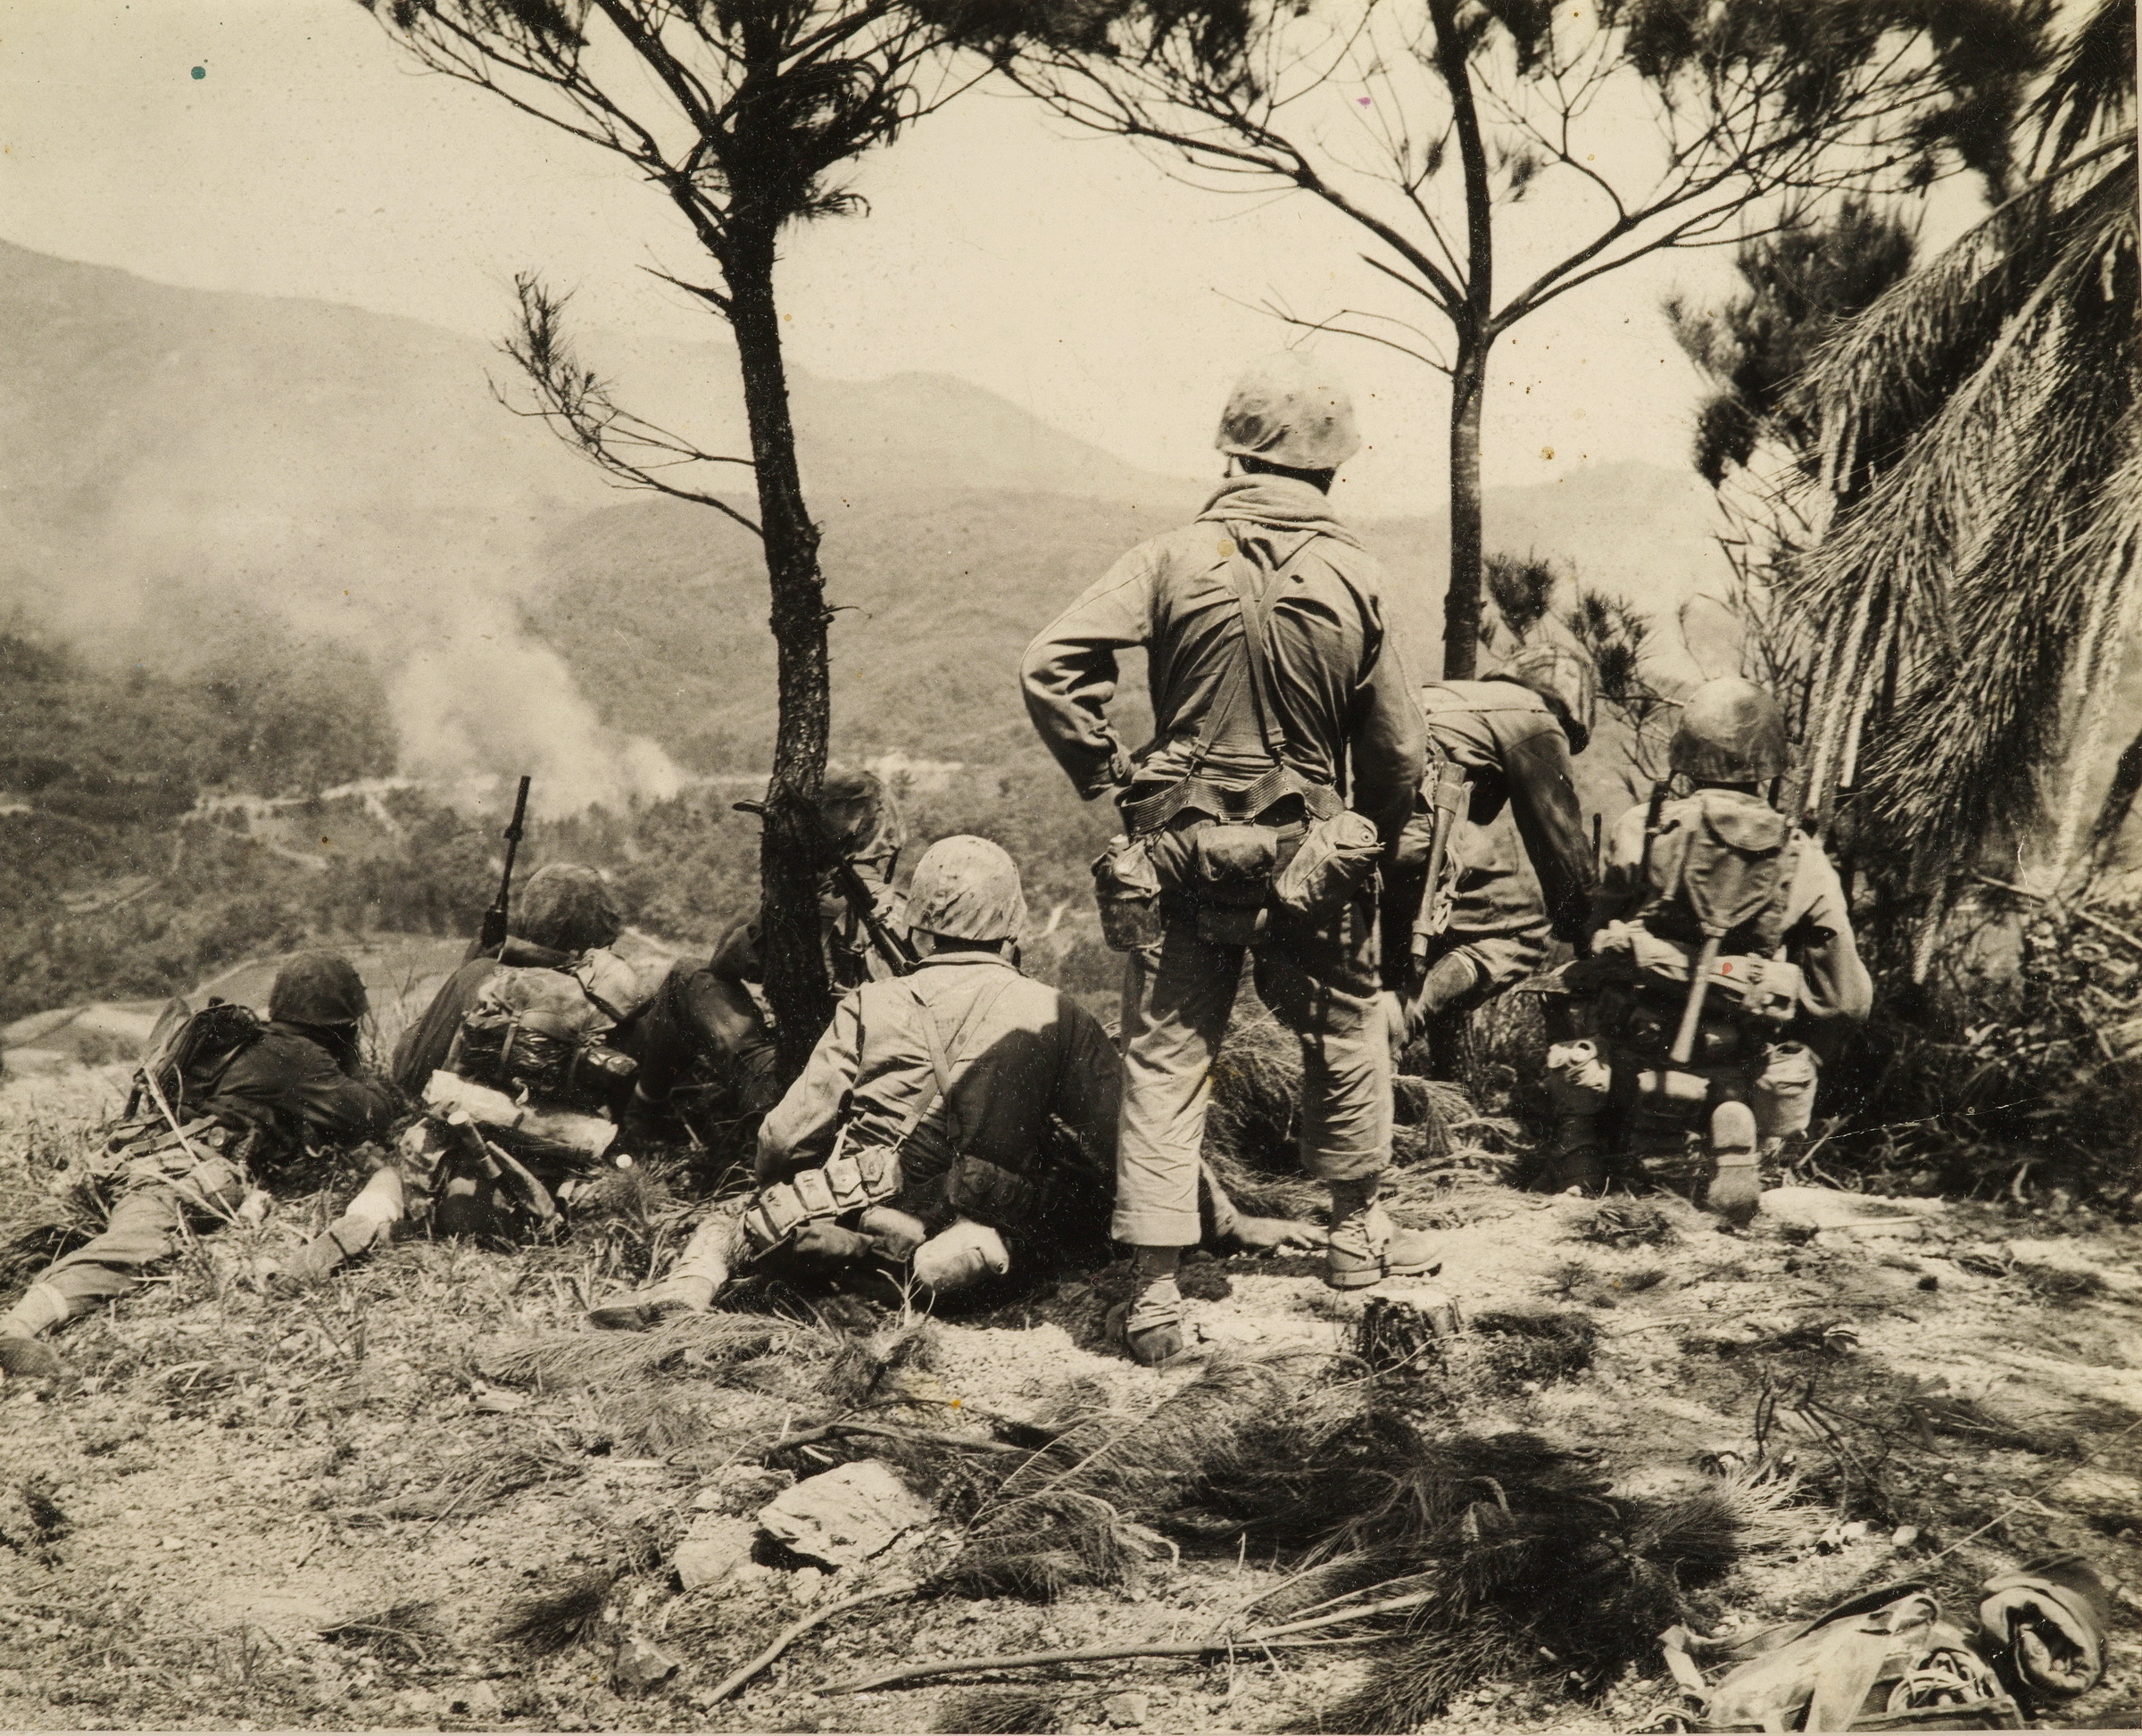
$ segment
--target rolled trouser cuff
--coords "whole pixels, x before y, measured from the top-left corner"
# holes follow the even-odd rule
[[[1200,1244],[1203,1233],[1201,1217],[1194,1206],[1188,1211],[1157,1209],[1125,1209],[1119,1204],[1111,1219],[1111,1233],[1115,1240],[1133,1247],[1191,1248]]]
[[[1314,1150],[1303,1153],[1304,1167],[1311,1177],[1328,1183],[1375,1182],[1390,1165],[1389,1147],[1374,1147],[1345,1151]]]

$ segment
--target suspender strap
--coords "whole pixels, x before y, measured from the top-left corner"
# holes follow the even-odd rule
[[[903,1146],[919,1129],[923,1122],[940,1101],[944,1103],[947,1136],[955,1151],[961,1143],[951,1099],[952,1080],[951,1060],[938,1023],[912,976],[900,979],[914,998],[933,1070],[901,1142]],[[961,1059],[972,1059],[963,1052],[967,1033],[982,1021],[1016,978],[1016,972],[1006,970],[1003,980],[984,989],[971,1005],[954,1038],[962,1049]]]

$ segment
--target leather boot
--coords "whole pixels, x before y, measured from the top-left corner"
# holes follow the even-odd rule
[[[72,1309],[66,1297],[48,1284],[34,1283],[5,1316],[0,1316],[0,1373],[19,1379],[46,1378],[68,1374],[68,1366],[40,1335],[70,1318]]]
[[[1164,1367],[1183,1354],[1186,1342],[1183,1328],[1183,1299],[1174,1275],[1147,1280],[1132,1300],[1112,1309],[1109,1323],[1111,1333],[1135,1361],[1148,1367]]]
[[[1703,1204],[1735,1228],[1745,1227],[1760,1209],[1761,1185],[1756,1122],[1751,1108],[1744,1102],[1731,1101],[1718,1104],[1711,1113],[1710,1144],[1714,1166]]]
[[[1393,1223],[1376,1202],[1377,1181],[1372,1180],[1329,1184],[1332,1196],[1326,1281],[1333,1289],[1368,1288],[1391,1277],[1407,1278],[1433,1275],[1441,1269],[1428,1233]]]
[[[667,1278],[590,1309],[588,1319],[595,1327],[612,1330],[647,1330],[684,1313],[707,1313],[741,1253],[743,1236],[741,1218],[725,1211],[702,1223]]]

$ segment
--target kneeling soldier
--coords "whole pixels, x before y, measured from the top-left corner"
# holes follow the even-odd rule
[[[1771,696],[1737,677],[1707,681],[1690,700],[1670,751],[1671,769],[1694,781],[1693,794],[1632,809],[1615,825],[1594,909],[1593,958],[1566,969],[1568,987],[1594,994],[1596,1038],[1557,1045],[1548,1055],[1548,1086],[1558,1110],[1550,1185],[1597,1189],[1612,1169],[1598,1126],[1603,1112],[1616,1113],[1628,1158],[1645,1173],[1684,1190],[1732,1223],[1745,1224],[1759,1209],[1759,1162],[1808,1126],[1821,1047],[1869,1015],[1872,985],[1857,954],[1839,876],[1818,844],[1763,799],[1757,786],[1787,770],[1790,754],[1782,714]],[[1708,1152],[1691,1165],[1690,1134],[1701,1134]]]

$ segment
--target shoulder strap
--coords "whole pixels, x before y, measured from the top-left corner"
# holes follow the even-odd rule
[[[1200,770],[1213,742],[1222,737],[1233,720],[1247,689],[1266,752],[1275,765],[1284,764],[1283,738],[1278,728],[1269,659],[1269,619],[1282,583],[1320,538],[1323,533],[1311,530],[1260,588],[1257,564],[1242,552],[1243,539],[1232,523],[1225,527],[1235,551],[1226,563],[1230,585],[1234,593],[1243,633],[1244,657],[1232,663],[1223,678],[1213,709],[1200,730],[1189,776]]]
[[[912,1136],[941,1100],[944,1104],[948,1135],[955,1150],[961,1144],[952,1098],[951,1063],[936,1018],[912,976],[898,979],[909,990],[918,1013],[932,1068],[932,1077],[926,1082],[900,1142]],[[984,990],[972,1003],[954,1038],[964,1039],[967,1031],[990,1010],[1017,975],[1009,969],[1001,981]]]

